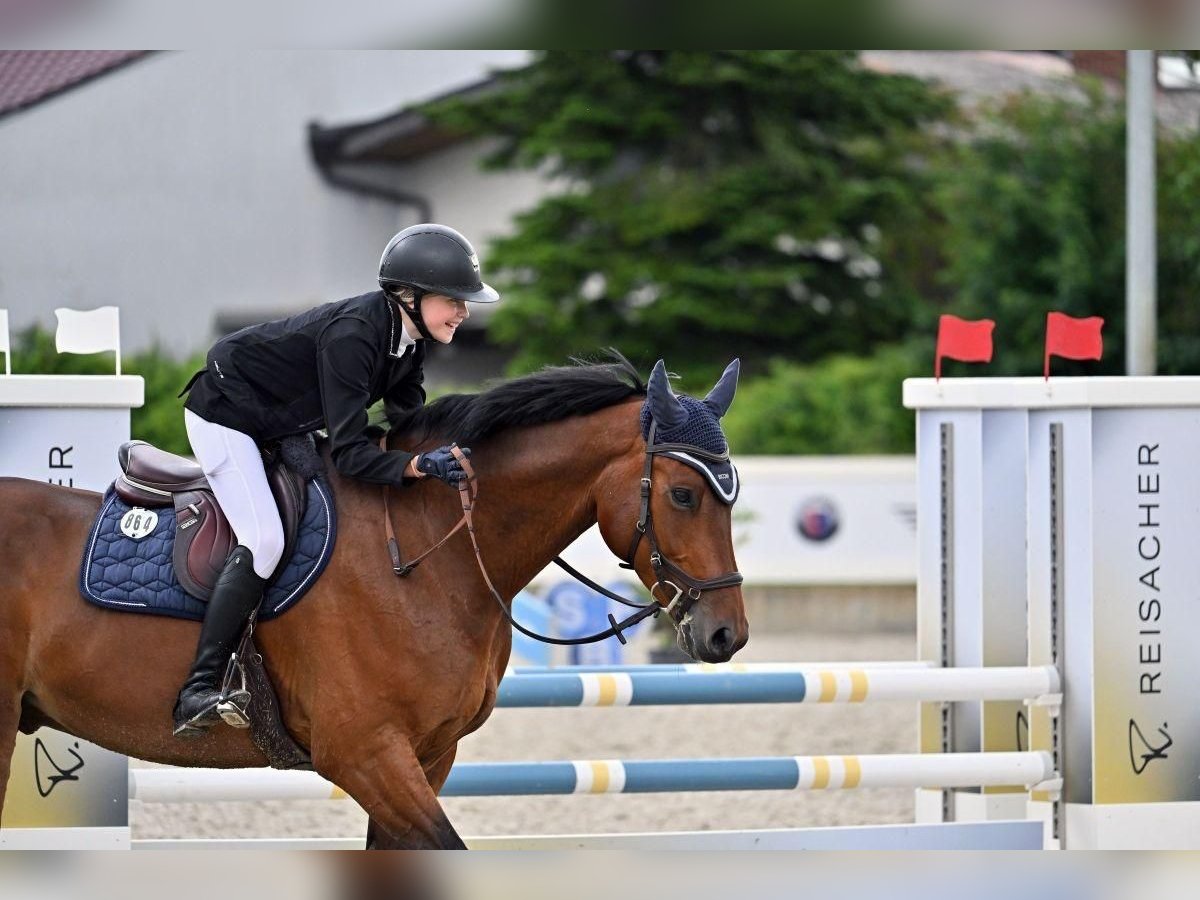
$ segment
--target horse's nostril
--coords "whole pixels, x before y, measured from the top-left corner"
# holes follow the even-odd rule
[[[733,639],[732,631],[727,627],[722,627],[712,634],[710,640],[710,646],[712,650],[718,653],[725,653],[732,647]]]

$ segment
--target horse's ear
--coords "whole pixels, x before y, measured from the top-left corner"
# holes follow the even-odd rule
[[[647,400],[651,415],[661,432],[670,431],[686,422],[688,414],[671,389],[665,367],[665,362],[660,359],[654,367],[647,384]]]
[[[731,406],[736,390],[740,369],[740,359],[735,358],[726,368],[718,382],[703,400],[715,412],[718,418],[723,417]]]

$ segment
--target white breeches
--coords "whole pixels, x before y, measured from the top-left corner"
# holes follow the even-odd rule
[[[284,534],[276,503],[268,483],[260,451],[255,441],[246,434],[206,420],[185,409],[185,424],[190,444],[239,543],[252,552],[254,570],[262,578],[269,578],[280,561],[284,548]]]

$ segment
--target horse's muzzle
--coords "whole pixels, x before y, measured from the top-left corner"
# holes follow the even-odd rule
[[[678,629],[678,643],[681,649],[695,660],[706,663],[721,663],[726,662],[745,645],[748,639],[748,629],[719,623],[714,627],[705,627],[702,619],[687,617]]]

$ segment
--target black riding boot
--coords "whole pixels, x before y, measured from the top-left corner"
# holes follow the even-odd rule
[[[180,737],[197,737],[218,720],[217,705],[221,701],[220,684],[230,657],[235,649],[245,622],[261,601],[266,581],[254,572],[252,554],[248,549],[239,545],[232,551],[215,585],[205,613],[196,656],[189,677],[181,689],[174,711],[174,735]]]

